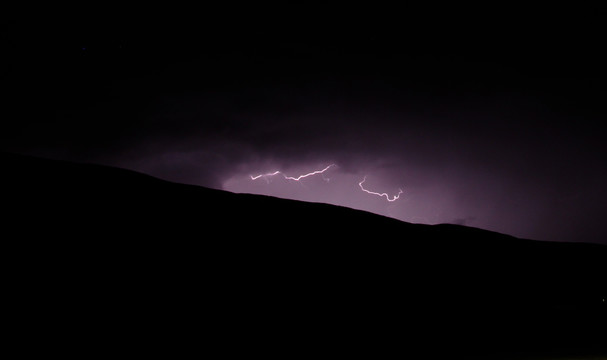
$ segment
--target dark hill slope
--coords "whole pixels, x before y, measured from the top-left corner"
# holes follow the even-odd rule
[[[605,335],[607,247],[595,244],[538,242],[456,225],[417,225],[347,208],[227,192],[167,182],[122,169],[1,154],[4,256],[8,259],[7,287],[10,303],[7,312],[17,316],[14,333],[18,339],[47,339],[42,346],[86,352],[145,351],[172,354],[181,350],[242,355],[262,354],[282,357],[300,354],[377,354],[381,351],[434,354],[512,354],[520,352],[601,353]]]

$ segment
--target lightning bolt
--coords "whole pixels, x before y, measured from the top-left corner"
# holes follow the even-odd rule
[[[260,178],[264,179],[269,183],[268,178],[274,176],[281,175],[284,179],[288,180],[299,181],[304,178],[320,174],[322,174],[332,167],[337,165],[331,164],[322,169],[294,177],[295,176],[288,176],[282,172],[278,170],[273,172],[263,174],[255,175],[249,175],[250,179],[254,181]],[[366,181],[367,175],[358,184],[361,190],[369,194],[375,195],[380,197],[384,197],[389,202],[393,202],[399,199],[400,195],[403,193],[402,189],[399,189],[399,193],[392,197],[391,197],[386,193],[380,193],[371,191],[364,188],[362,184]],[[323,179],[327,180],[323,175]]]
[[[321,170],[317,170],[309,173],[300,175],[296,177],[288,176],[283,173],[280,171],[276,171],[271,173],[256,175],[255,176],[251,175],[250,176],[251,180],[256,180],[262,177],[267,181],[267,177],[269,177],[281,174],[286,180],[290,180],[299,181],[304,178],[315,175],[324,173],[326,171],[330,168],[337,165],[331,164]]]
[[[400,195],[404,192],[400,188],[399,191],[394,197],[390,198],[390,196],[386,193],[381,193],[370,191],[364,188],[363,184],[366,180],[367,176],[365,176],[362,181],[359,182],[359,186],[361,190],[365,192],[370,194],[375,195],[382,197],[385,197],[387,201],[392,202],[393,202],[399,199]]]

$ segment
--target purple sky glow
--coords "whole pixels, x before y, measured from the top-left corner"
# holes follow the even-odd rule
[[[605,54],[602,47],[606,13],[601,9],[551,7],[552,16],[545,7],[498,9],[478,18],[476,11],[438,11],[410,5],[390,19],[382,9],[381,21],[343,16],[315,21],[272,21],[254,16],[203,21],[183,18],[147,21],[140,16],[97,22],[86,16],[83,21],[8,21],[0,30],[4,55],[0,81],[6,87],[0,132],[0,150],[45,157],[113,165],[146,173],[163,179],[241,193],[251,193],[351,207],[415,223],[456,223],[538,240],[607,242],[607,180]]]

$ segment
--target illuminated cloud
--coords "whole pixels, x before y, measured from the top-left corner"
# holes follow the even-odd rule
[[[601,86],[605,63],[598,52],[592,56],[562,50],[562,37],[558,37],[558,56],[543,55],[534,41],[524,52],[503,48],[504,43],[488,41],[465,48],[460,37],[452,44],[416,38],[398,24],[389,31],[369,29],[370,34],[346,35],[347,31],[314,33],[310,28],[296,36],[271,29],[263,35],[238,27],[218,38],[215,31],[172,33],[166,27],[143,42],[139,34],[118,34],[116,43],[105,36],[73,41],[57,34],[47,39],[65,39],[63,46],[49,40],[46,67],[35,62],[44,51],[32,48],[14,51],[3,83],[9,88],[0,134],[4,150],[57,158],[121,166],[169,180],[238,192],[248,192],[353,207],[412,222],[464,224],[535,239],[606,242],[607,232],[603,218],[607,210],[607,175],[604,134],[605,105]],[[587,31],[581,36],[570,36],[578,43],[589,36]],[[17,37],[10,44],[28,44]],[[586,59],[594,59],[599,66],[592,67]],[[94,44],[101,37],[109,43]],[[590,51],[597,46],[579,46]],[[498,43],[492,52],[486,47]],[[588,78],[577,77],[584,70]],[[62,51],[70,46],[76,51]]]

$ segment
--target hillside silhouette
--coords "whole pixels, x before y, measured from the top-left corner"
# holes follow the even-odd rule
[[[460,225],[418,225],[343,207],[223,191],[169,182],[128,170],[89,164],[80,164],[1,153],[4,245],[8,268],[6,289],[13,339],[36,351],[64,351],[76,354],[217,354],[240,356],[258,354],[275,358],[316,355],[364,355],[401,354],[450,355],[458,358],[489,355],[505,357],[554,354],[603,355],[607,318],[607,247],[598,244],[533,241]]]

